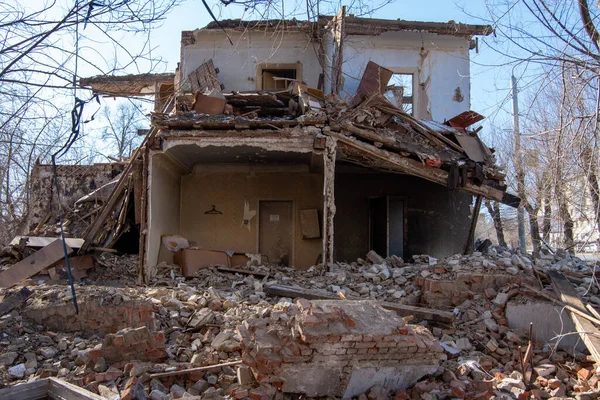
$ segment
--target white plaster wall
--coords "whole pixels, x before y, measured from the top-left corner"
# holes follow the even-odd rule
[[[234,32],[230,30],[229,34],[235,46],[231,45],[222,31],[208,30],[196,30],[195,35],[196,43],[184,47],[182,53],[181,67],[182,75],[184,79],[201,64],[213,58],[214,66],[220,70],[218,76],[220,81],[225,87],[225,91],[248,91],[256,89],[256,65],[263,63],[292,63],[301,62],[303,79],[309,86],[316,87],[321,69],[317,56],[318,44],[310,42],[306,34],[300,32],[276,33],[260,31]]]
[[[344,39],[344,59],[343,70],[345,82],[342,96],[349,97],[354,95],[365,68],[369,60],[398,72],[417,71],[419,85],[416,91],[416,114],[418,118],[444,121],[470,109],[470,85],[469,42],[466,38],[426,33],[401,31],[384,33],[378,36],[349,36]],[[225,91],[238,90],[243,91],[256,89],[256,65],[262,63],[292,63],[301,62],[303,67],[303,80],[310,86],[316,87],[322,69],[318,59],[318,44],[310,42],[307,36],[301,32],[276,33],[260,31],[230,32],[234,45],[230,45],[223,32],[216,30],[196,30],[195,34],[196,42],[183,48],[181,68],[182,76],[186,77],[203,62],[213,59],[214,65],[219,68],[219,79],[225,86]],[[332,35],[325,35],[325,92],[330,92],[330,64],[333,50]],[[457,87],[460,91],[462,101],[457,101]]]
[[[414,68],[418,74],[418,88],[416,92],[417,102],[421,102],[421,106],[414,107],[419,111],[415,114],[419,118],[443,121],[470,109],[470,88],[469,43],[468,39],[413,32],[388,32],[378,36],[352,36],[345,39],[343,72],[345,80],[342,96],[352,96],[356,91],[363,73],[369,61],[401,73]],[[460,88],[463,101],[454,100],[456,88]]]
[[[147,273],[159,263],[159,253],[161,246],[161,236],[165,234],[179,234],[181,179],[184,170],[172,162],[168,157],[163,154],[158,153],[151,156],[149,170],[149,202],[147,246],[147,250],[146,254],[147,260]],[[172,257],[172,254],[166,252],[165,254]],[[167,259],[164,261],[173,261]]]

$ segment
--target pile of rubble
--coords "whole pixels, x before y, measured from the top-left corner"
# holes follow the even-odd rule
[[[559,270],[575,283],[578,294],[595,305],[598,291],[593,267],[574,257],[544,256],[540,260],[494,247],[486,252],[437,260],[428,256],[416,256],[410,265],[395,257],[384,259],[373,253],[353,263],[337,263],[328,272],[317,266],[306,271],[253,264],[236,272],[223,272],[217,266],[202,270],[192,279],[183,278],[177,266],[160,264],[151,286],[137,286],[130,277],[117,286],[101,286],[102,271],[115,278],[119,265],[119,257],[103,254],[94,285],[76,285],[79,314],[75,314],[70,287],[46,282],[32,288],[34,292],[22,305],[0,317],[0,381],[6,386],[56,376],[109,398],[177,398],[200,395],[204,398],[270,398],[289,391],[315,396],[322,395],[437,399],[446,398],[543,398],[556,397],[597,398],[599,377],[593,359],[575,348],[560,349],[551,344],[531,342],[527,330],[509,329],[506,311],[508,302],[525,302],[537,294],[526,288],[543,282],[548,271]],[[454,324],[399,316],[378,306],[391,303],[435,307],[454,314]],[[314,301],[281,297],[270,294],[270,288],[283,285],[349,300]],[[417,360],[428,368],[425,379],[415,384],[397,369],[406,364],[414,370]],[[325,393],[306,385],[311,376],[342,382],[338,388],[327,384]],[[123,259],[123,268],[134,270],[136,259]],[[394,390],[390,390],[391,377],[404,377]],[[521,360],[528,351],[528,367],[523,377]],[[16,290],[2,290],[3,304]],[[363,385],[353,392],[347,390],[356,379]],[[339,375],[323,374],[322,363]],[[184,371],[203,366],[206,370]],[[364,331],[376,327],[379,333]],[[365,372],[374,367],[376,373]]]

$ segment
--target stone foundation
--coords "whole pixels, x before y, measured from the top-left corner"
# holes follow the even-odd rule
[[[152,331],[156,330],[156,322],[154,318],[154,307],[150,302],[132,301],[124,302],[118,305],[102,305],[98,299],[90,300],[80,299],[79,304],[79,314],[76,314],[75,309],[72,303],[27,309],[23,314],[24,317],[34,320],[37,324],[42,325],[47,329],[59,332],[79,332],[103,335],[107,333],[114,333],[125,328],[147,327]]]
[[[251,367],[257,380],[262,383],[269,383],[288,393],[302,393],[312,397],[328,395],[350,397],[360,395],[376,384],[394,390],[410,387],[425,375],[435,372],[441,360],[446,359],[442,347],[426,328],[414,325],[407,325],[403,319],[393,312],[385,310],[376,301],[348,301],[322,300],[308,301],[300,298],[295,305],[281,306],[271,312],[270,318],[247,320],[237,328],[242,338],[244,362]]]

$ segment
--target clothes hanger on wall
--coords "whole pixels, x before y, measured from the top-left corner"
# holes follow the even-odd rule
[[[218,215],[224,214],[220,211],[216,210],[216,206],[214,205],[212,205],[212,208],[204,213],[205,214],[220,214]]]

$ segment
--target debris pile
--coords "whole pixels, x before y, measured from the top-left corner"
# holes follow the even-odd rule
[[[238,329],[244,348],[243,360],[253,371],[259,383],[269,383],[287,393],[301,393],[311,396],[335,395],[345,397],[352,397],[364,393],[376,382],[393,381],[391,385],[397,389],[410,386],[423,376],[435,372],[441,359],[445,358],[441,347],[425,327],[407,325],[403,319],[372,301],[342,301],[320,300],[310,301],[300,298],[295,304],[285,303],[271,311],[269,318],[246,320]],[[371,380],[364,380],[366,376],[371,376]]]
[[[109,398],[177,398],[196,394],[212,398],[274,397],[288,391],[316,395],[321,393],[307,391],[305,383],[322,376],[341,382],[339,387],[327,385],[328,394],[381,398],[528,398],[564,397],[595,398],[600,388],[595,362],[580,346],[562,348],[530,338],[529,331],[510,327],[506,312],[511,303],[524,304],[540,293],[552,297],[552,291],[531,288],[552,280],[557,270],[577,285],[575,291],[592,304],[597,292],[594,267],[572,256],[544,256],[541,261],[499,248],[439,260],[425,255],[415,256],[411,264],[396,257],[383,258],[371,251],[364,260],[336,264],[327,272],[317,265],[306,271],[261,265],[232,268],[216,266],[200,270],[192,280],[183,278],[177,266],[163,264],[158,269],[151,287],[135,286],[135,280],[125,277],[119,287],[102,286],[102,276],[117,284],[118,270],[134,269],[138,260],[103,253],[87,279],[96,284],[76,287],[80,314],[75,316],[69,286],[48,281],[32,287],[33,293],[20,294],[18,288],[2,291],[1,309],[11,299],[20,299],[0,317],[0,382],[9,385],[55,376]],[[416,371],[417,364],[427,367],[426,377],[419,382],[397,371],[408,365]],[[299,295],[281,297],[274,292],[283,289],[329,300],[308,300]],[[381,383],[365,372],[376,367]],[[440,304],[436,315],[422,305]],[[404,386],[389,386],[399,375]],[[444,285],[453,283],[456,288],[446,291]],[[464,299],[453,294],[456,290],[464,292]],[[244,364],[210,367],[231,362]]]

